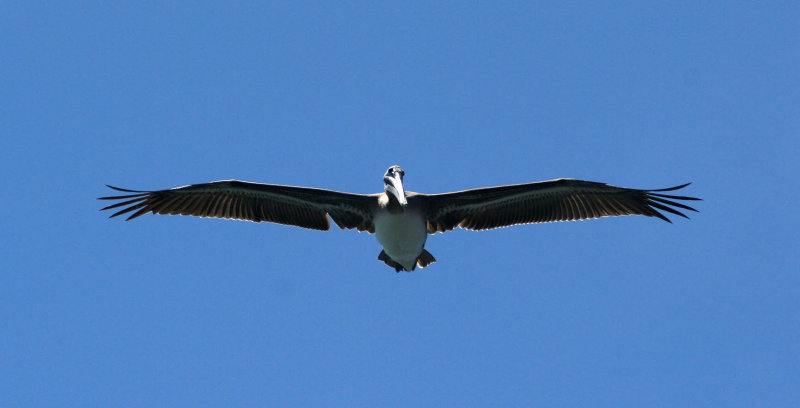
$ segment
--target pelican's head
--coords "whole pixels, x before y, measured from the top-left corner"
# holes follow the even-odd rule
[[[403,185],[403,179],[404,173],[403,169],[396,165],[389,167],[384,176],[385,192],[389,195],[394,197],[401,206],[406,206],[407,202]]]

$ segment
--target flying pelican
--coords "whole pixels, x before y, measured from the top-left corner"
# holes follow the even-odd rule
[[[653,190],[628,189],[602,183],[571,179],[560,179],[538,182],[472,189],[441,194],[424,194],[406,191],[403,184],[404,170],[398,166],[392,166],[384,173],[384,192],[370,195],[355,194],[322,189],[227,180],[183,186],[165,190],[145,191],[130,190],[106,185],[111,189],[130,194],[98,198],[102,200],[123,200],[100,210],[108,210],[123,207],[108,218],[132,212],[127,221],[147,213],[195,216],[277,223],[327,231],[330,227],[329,217],[342,229],[355,229],[375,234],[383,249],[377,258],[397,271],[412,271],[417,267],[424,268],[437,260],[424,248],[428,234],[448,231],[457,227],[474,230],[483,230],[521,224],[590,219],[610,216],[641,215],[655,217],[672,222],[658,210],[689,218],[678,209],[698,211],[674,200],[699,200],[699,198],[662,194],[687,187],[690,183],[668,188]]]

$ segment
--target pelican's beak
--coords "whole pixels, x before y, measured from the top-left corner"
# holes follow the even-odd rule
[[[403,186],[402,177],[398,172],[393,175],[386,175],[384,178],[385,185],[385,189],[386,193],[394,196],[400,204],[402,206],[407,206],[407,200]]]

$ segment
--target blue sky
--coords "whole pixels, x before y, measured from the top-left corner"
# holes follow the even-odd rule
[[[0,407],[388,406],[756,406],[787,407],[800,405],[800,270],[798,226],[800,7],[796,2],[669,2],[577,2],[417,3],[412,4],[259,2],[209,3],[6,2],[0,6],[0,166],[4,198],[0,218]],[[397,274],[376,259],[381,248],[372,236],[338,229],[323,233],[278,225],[149,215],[127,223],[98,212],[106,183],[136,189],[159,189],[228,178],[369,193],[381,191],[383,171],[392,164],[404,166],[408,190],[432,193],[569,176],[634,188],[660,188],[693,181],[685,193],[704,198],[690,221],[631,217],[516,227],[484,232],[458,230],[429,238],[427,247],[439,262],[409,274]]]

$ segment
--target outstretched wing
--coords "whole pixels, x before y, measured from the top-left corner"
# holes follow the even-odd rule
[[[559,179],[548,181],[468,190],[442,194],[426,195],[428,214],[428,233],[443,232],[458,227],[475,230],[482,230],[520,224],[578,220],[610,216],[641,215],[656,217],[672,222],[658,210],[689,218],[679,210],[698,211],[676,200],[700,200],[692,197],[661,194],[687,187],[690,183],[674,187],[656,190],[644,190],[623,188],[601,183],[570,179]]]
[[[123,200],[100,210],[120,209],[109,217],[113,217],[132,212],[127,221],[150,212],[157,214],[174,214],[265,222],[271,222],[320,230],[330,229],[329,215],[340,228],[364,230],[374,232],[374,228],[370,207],[373,196],[347,193],[311,188],[254,183],[235,180],[225,180],[155,191],[137,191],[108,186],[115,190],[131,194],[98,198],[102,200]]]

